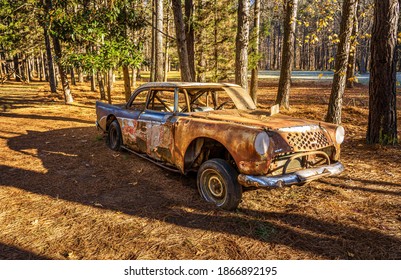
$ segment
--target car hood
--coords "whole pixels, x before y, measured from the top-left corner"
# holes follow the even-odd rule
[[[300,119],[278,114],[271,116],[269,111],[261,110],[249,110],[245,111],[237,110],[222,110],[218,111],[199,112],[193,113],[190,115],[195,118],[202,118],[219,121],[229,122],[266,129],[273,130],[278,130],[293,127],[309,126],[313,126],[320,125],[321,122],[304,119]]]

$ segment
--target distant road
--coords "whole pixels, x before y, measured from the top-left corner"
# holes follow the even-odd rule
[[[292,74],[292,79],[296,80],[325,81],[331,81],[333,78],[333,72],[331,71],[293,71]],[[280,71],[269,71],[263,70],[265,71],[259,71],[259,78],[268,79],[278,79],[280,75]],[[358,81],[359,83],[367,85],[369,82],[369,74],[359,74],[357,75]],[[397,73],[397,79],[400,83],[401,81],[401,73]]]

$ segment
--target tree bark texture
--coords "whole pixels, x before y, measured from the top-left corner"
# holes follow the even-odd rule
[[[13,57],[13,61],[15,73],[15,80],[18,82],[22,81],[21,80],[19,61],[18,53],[17,55],[16,53]]]
[[[70,67],[70,71],[71,83],[73,86],[76,86],[76,81],[74,68],[72,67]]]
[[[68,79],[67,76],[67,72],[64,66],[62,65],[60,60],[62,56],[62,52],[61,45],[59,39],[55,36],[53,36],[53,44],[56,57],[57,64],[59,69],[59,73],[63,90],[64,98],[66,104],[69,104],[74,102],[71,92]]]
[[[246,89],[248,88],[248,76],[247,78],[248,70],[248,56],[249,34],[249,22],[250,16],[249,5],[249,0],[239,0],[238,12],[237,16],[238,16],[237,32],[236,39],[236,45],[235,68],[235,83]]]
[[[41,57],[40,55],[40,74],[39,72],[40,81],[43,81],[44,80],[46,75],[45,72],[44,55],[42,50],[40,53]]]
[[[342,12],[342,16],[340,28],[340,41],[338,45],[336,56],[335,70],[328,109],[328,112],[326,116],[326,121],[337,124],[341,124],[341,118],[343,98],[346,82],[346,76],[349,54],[351,44],[350,40],[352,32],[356,9],[357,4],[357,0],[344,0],[343,5]]]
[[[164,76],[163,43],[163,33],[162,35],[163,27],[163,0],[154,0],[156,1],[155,5],[156,15],[156,20],[155,41],[156,39],[155,46],[155,81],[157,82],[161,82],[164,80]]]
[[[107,72],[107,99],[109,104],[112,104],[112,100],[111,95],[113,87],[113,70],[111,67]]]
[[[135,88],[136,88],[136,85],[137,77],[139,73],[139,72],[138,68],[134,67],[132,67],[132,73],[131,86]]]
[[[100,95],[100,99],[102,100],[106,100],[106,95],[104,85],[104,76],[102,72],[97,72],[97,79],[99,87]]]
[[[185,82],[194,81],[194,77],[191,74],[189,63],[189,59],[187,47],[185,28],[183,17],[182,9],[181,0],[172,0],[172,5],[174,16],[176,32],[176,36],[178,52],[180,64],[180,68],[181,80]]]
[[[284,33],[284,39],[281,59],[282,58],[280,75],[278,91],[276,102],[279,106],[284,108],[289,109],[289,101],[291,82],[291,78],[294,56],[294,50],[295,34],[296,22],[298,6],[298,0],[286,0],[285,14]]]
[[[186,36],[186,40],[188,56],[188,60],[191,76],[192,77],[196,77],[195,64],[195,39],[193,23],[194,9],[194,7],[193,0],[185,0],[185,22]]]
[[[156,72],[156,34],[157,32],[155,26],[156,28],[156,11],[155,7],[156,3],[155,2],[159,0],[152,0],[152,33],[151,48],[151,52],[150,71],[150,77],[149,81],[152,82],[156,81],[155,80]]]
[[[51,49],[51,45],[49,36],[48,31],[46,26],[43,27],[44,31],[44,36],[46,52],[47,67],[48,73],[48,79],[50,86],[51,93],[56,93],[57,91],[57,85],[54,68],[53,58]],[[49,3],[51,7],[51,3],[52,2],[48,3],[43,2],[47,14],[49,11]]]
[[[96,91],[96,82],[95,71],[93,68],[91,71],[90,81],[91,83],[91,90],[92,92]]]
[[[124,88],[125,97],[125,101],[127,101],[128,102],[131,96],[131,83],[129,71],[129,67],[126,65],[125,64],[122,68],[123,70]]]
[[[354,87],[355,79],[356,57],[357,43],[357,38],[359,29],[358,22],[358,10],[359,4],[357,1],[357,8],[354,17],[353,27],[351,37],[351,45],[349,55],[347,70],[347,80],[346,84],[347,88],[352,88]]]
[[[257,60],[251,73],[251,77],[250,94],[255,104],[257,104],[257,97],[258,83],[259,63],[259,59],[260,31],[260,0],[255,0],[254,7],[254,23],[253,21],[254,26],[253,35],[255,36],[254,39],[253,47],[252,51],[257,59]]]
[[[370,80],[369,87],[369,114],[367,136],[367,142],[371,144],[377,143],[384,145],[393,144],[397,143],[397,121],[396,98],[396,56],[397,34],[397,29],[399,18],[399,0],[375,0],[374,22],[372,32]]]
[[[168,73],[170,69],[169,65],[170,65],[169,57],[169,53],[170,43],[168,38],[167,37],[165,41],[164,52],[165,55],[164,60],[164,74],[163,81],[167,82],[168,78]],[[167,6],[166,23],[166,29],[165,31],[168,36],[170,32],[170,5],[169,1]]]

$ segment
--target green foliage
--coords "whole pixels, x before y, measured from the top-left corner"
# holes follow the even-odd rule
[[[79,1],[75,0],[64,1],[60,0],[53,0],[52,4],[52,9],[47,10],[42,1],[38,2],[38,6],[40,11],[37,15],[38,20],[42,26],[48,30],[50,35],[55,36],[65,44],[65,50],[61,59],[62,65],[80,67],[85,71],[92,72],[92,70],[103,71],[112,68],[116,68],[123,65],[137,66],[143,61],[142,52],[142,44],[135,41],[132,35],[133,31],[144,27],[144,20],[140,10],[135,9],[135,1],[121,0],[112,1],[109,5],[101,4],[94,0]]]
[[[76,67],[80,67],[84,70],[90,72],[91,70],[104,71],[111,68],[115,68],[123,65],[134,66],[139,66],[143,60],[143,58],[140,46],[136,45],[132,42],[128,41],[106,40],[103,45],[93,51],[89,51],[77,53],[72,49],[65,55],[62,61],[63,65],[70,65]]]
[[[0,44],[2,50],[10,55],[13,55],[17,53],[31,51],[29,52],[35,51],[37,45],[41,38],[41,34],[38,34],[37,29],[37,23],[33,12],[35,12],[35,0],[29,0],[25,1],[19,0],[0,0]]]
[[[202,4],[198,5],[198,9],[195,13],[196,17],[193,21],[196,41],[195,44],[197,57],[203,56],[206,63],[205,67],[198,66],[196,71],[204,73],[214,81],[224,80],[234,73],[235,51],[235,46],[237,7],[235,2],[226,0],[222,1],[206,0]]]

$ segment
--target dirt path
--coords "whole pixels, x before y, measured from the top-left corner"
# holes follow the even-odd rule
[[[345,110],[344,121],[348,132],[342,159],[347,169],[340,177],[321,180],[302,187],[294,187],[269,191],[260,190],[246,192],[238,211],[231,213],[214,209],[201,200],[196,190],[194,178],[171,173],[128,153],[117,153],[107,149],[101,136],[94,127],[95,116],[94,103],[97,97],[84,86],[74,88],[77,102],[71,106],[63,105],[60,99],[50,96],[40,83],[25,85],[11,83],[0,86],[0,259],[401,259],[401,146],[383,148],[366,146],[363,139],[366,123],[366,88],[359,88],[347,93]],[[322,119],[329,91],[327,87],[297,85],[294,89],[292,110],[286,114]],[[261,85],[262,106],[267,106],[273,98],[276,88],[268,84]],[[302,106],[308,102],[314,106]]]

